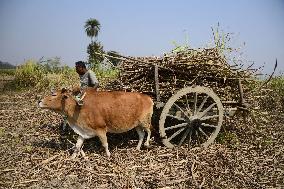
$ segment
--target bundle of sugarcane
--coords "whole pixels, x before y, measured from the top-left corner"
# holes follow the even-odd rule
[[[239,80],[245,80],[251,77],[252,72],[246,70],[242,70],[236,65],[229,65],[224,57],[217,48],[210,48],[208,49],[188,49],[178,52],[172,52],[161,57],[125,57],[121,58],[120,68],[121,72],[118,80],[113,82],[108,85],[108,88],[119,90],[133,91],[137,91],[149,94],[155,99],[156,98],[155,77],[155,65],[158,69],[159,91],[162,102],[166,102],[177,90],[187,86],[198,85],[204,86],[212,88],[223,101],[231,101],[233,100],[238,101],[239,97],[239,93],[237,89]],[[244,84],[244,91],[248,90]]]

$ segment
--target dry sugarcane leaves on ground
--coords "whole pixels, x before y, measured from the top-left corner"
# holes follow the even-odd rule
[[[284,132],[283,117],[280,113],[267,115],[266,121],[253,122],[249,117],[244,120],[239,116],[225,121],[215,143],[204,149],[189,149],[183,146],[173,149],[166,148],[157,136],[152,139],[150,149],[135,150],[138,138],[133,131],[118,135],[110,134],[108,136],[112,157],[107,159],[98,138],[87,140],[83,147],[87,158],[70,159],[77,136],[70,128],[63,135],[59,129],[63,117],[55,113],[37,108],[36,103],[37,95],[32,91],[25,92],[3,92],[0,96],[0,188],[7,188],[284,188],[284,148],[283,141]],[[239,96],[235,90],[239,78],[244,82],[244,91],[247,98],[251,95],[246,84],[251,78],[251,73],[228,65],[217,49],[200,49],[177,53],[171,53],[161,57],[141,57],[122,60],[120,65],[121,71],[119,79],[104,87],[111,90],[120,89],[148,93],[155,99],[154,65],[159,66],[159,85],[161,92],[161,100],[165,102],[176,90],[185,86],[198,85],[211,87],[224,100],[238,100]],[[158,124],[153,126],[158,129]]]
[[[0,97],[0,155],[0,188],[7,188],[166,188],[283,188],[284,178],[284,148],[283,143],[284,129],[283,120],[276,115],[271,117],[268,122],[256,125],[252,122],[244,122],[239,119],[232,120],[224,125],[227,131],[222,131],[217,142],[206,149],[188,149],[184,147],[173,149],[168,149],[161,144],[157,136],[151,143],[151,149],[136,150],[137,138],[135,131],[117,135],[109,135],[109,144],[112,155],[110,159],[106,158],[100,143],[96,138],[85,141],[84,149],[88,159],[80,158],[74,160],[70,159],[72,148],[77,136],[70,130],[64,135],[60,135],[59,126],[63,118],[57,114],[37,108],[34,92],[22,92],[20,93],[3,93]]]

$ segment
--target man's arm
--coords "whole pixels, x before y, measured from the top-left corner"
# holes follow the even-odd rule
[[[99,83],[95,74],[93,71],[89,70],[89,87],[91,87],[98,88],[99,84]]]
[[[90,87],[97,88],[98,88],[99,84],[100,83],[96,83],[94,84],[90,84]]]

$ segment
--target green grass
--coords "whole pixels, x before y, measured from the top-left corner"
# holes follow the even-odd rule
[[[283,112],[284,110],[284,77],[282,76],[276,76],[278,77],[274,77],[268,84],[268,88],[270,89],[268,93],[270,94],[266,97],[269,98],[271,99],[274,105],[275,105],[273,109],[275,109],[279,110]]]
[[[0,128],[0,137],[3,137],[5,134],[5,128],[1,127]]]
[[[284,95],[284,76],[277,76],[273,78],[272,79],[268,84],[269,88],[271,88],[274,92],[278,94],[278,95],[283,97]]]
[[[237,134],[233,133],[235,132],[228,131],[226,132],[220,132],[217,137],[216,140],[218,143],[223,144],[229,146],[233,148],[237,148],[240,144],[240,142],[238,138]]]
[[[262,86],[266,81],[264,80],[260,80],[257,84],[254,89],[253,88],[255,95],[256,96],[260,96],[260,98],[258,98],[258,102],[261,108],[270,111],[284,112],[284,76],[276,76],[271,79],[266,85]],[[259,88],[260,86],[261,90],[255,90]]]
[[[0,76],[7,76],[5,75],[10,76],[11,76],[15,75],[16,69],[0,69]]]

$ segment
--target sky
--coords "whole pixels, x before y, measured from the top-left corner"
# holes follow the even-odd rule
[[[123,55],[140,56],[160,56],[164,53],[169,52],[175,47],[174,43],[182,45],[186,44],[193,48],[204,48],[213,44],[213,36],[211,28],[216,28],[219,22],[220,29],[226,33],[231,33],[231,41],[227,44],[240,50],[238,54],[245,64],[244,68],[254,62],[253,68],[263,67],[263,73],[270,73],[273,69],[277,57],[278,63],[277,73],[284,72],[284,0],[204,0],[139,0],[103,0],[86,0],[82,1],[76,0],[0,0],[0,60],[18,65],[29,59],[34,59],[60,57],[62,63],[73,67],[75,62],[79,60],[87,61],[88,55],[86,51],[90,38],[85,34],[84,25],[89,18],[95,18],[101,23],[101,29],[97,40],[101,42],[106,51],[114,50]]]

